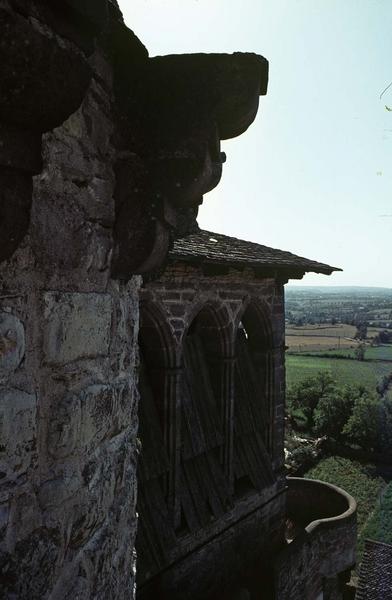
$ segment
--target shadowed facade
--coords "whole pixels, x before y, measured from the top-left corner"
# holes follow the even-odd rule
[[[287,558],[289,577],[285,578],[287,503],[287,484],[284,467],[284,285],[289,277],[301,278],[307,270],[330,274],[335,268],[282,251],[197,229],[175,242],[166,269],[155,281],[145,282],[141,290],[141,327],[139,337],[143,358],[140,385],[140,408],[141,468],[139,472],[139,500],[140,524],[137,541],[138,563],[138,599],[163,598],[193,599],[214,598],[237,599],[246,593],[252,600],[270,598],[313,598],[323,587],[322,561],[317,552],[312,564],[312,574],[304,568],[301,587],[290,588],[305,546],[298,540]],[[347,558],[342,560],[345,570],[352,566],[355,534],[352,515],[347,526]],[[332,580],[343,570],[340,563],[331,568],[329,575]],[[299,504],[311,516],[305,493]],[[321,517],[323,510],[319,502],[312,510]],[[328,544],[330,528],[322,539]],[[338,594],[327,598],[342,598]]]

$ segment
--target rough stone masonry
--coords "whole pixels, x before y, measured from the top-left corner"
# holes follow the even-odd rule
[[[0,599],[130,599],[134,594],[136,514],[136,477],[138,446],[138,295],[142,273],[159,269],[176,234],[191,228],[204,193],[219,183],[223,160],[219,140],[241,134],[255,118],[259,95],[267,90],[267,61],[252,54],[175,56],[150,59],[144,46],[123,23],[117,4],[109,0],[66,0],[54,3],[47,0],[0,0],[0,335]]]

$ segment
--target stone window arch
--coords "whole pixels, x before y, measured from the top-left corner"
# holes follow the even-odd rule
[[[234,390],[234,417],[233,450],[234,491],[237,497],[261,490],[274,482],[271,456],[273,447],[273,420],[274,376],[274,347],[271,316],[268,307],[255,299],[251,299],[241,313],[236,333],[235,349],[236,359]]]
[[[197,312],[191,321],[183,337],[183,344],[182,349],[184,362],[186,360],[187,352],[187,347],[196,344],[203,355],[218,413],[219,413],[220,428],[221,430],[224,422],[224,408],[226,389],[224,381],[224,372],[223,365],[226,359],[231,353],[231,324],[229,314],[223,305],[215,305],[211,303],[207,303]]]
[[[171,420],[170,409],[170,402],[171,394],[169,376],[172,370],[176,368],[176,353],[175,342],[165,317],[158,307],[151,305],[141,306],[140,315],[139,339],[141,376],[148,374],[149,381],[153,392],[155,407],[158,413],[160,425],[166,448],[170,447],[170,424]]]
[[[139,515],[136,547],[138,556],[138,585],[142,586],[151,574],[162,569],[166,565],[168,549],[175,544],[174,529],[177,473],[176,462],[178,427],[178,420],[176,413],[178,371],[176,360],[176,348],[174,339],[163,312],[153,303],[141,306],[139,337],[140,358],[139,381],[139,436],[141,447],[138,465],[138,502],[137,511]]]
[[[182,360],[183,366],[180,393],[181,399],[182,429],[179,496],[181,506],[177,530],[178,535],[202,528],[225,513],[231,503],[229,483],[226,476],[227,418],[227,396],[229,392],[225,378],[225,361],[230,343],[230,320],[227,311],[222,307],[207,304],[202,306],[189,325],[182,339]]]

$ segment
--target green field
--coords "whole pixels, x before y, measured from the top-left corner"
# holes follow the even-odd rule
[[[365,356],[366,360],[370,359],[375,360],[392,361],[392,345],[385,345],[381,346],[378,346],[366,348],[366,352]]]
[[[316,324],[314,325],[296,326],[288,325],[286,329],[286,335],[293,336],[306,336],[313,335],[340,338],[348,337],[353,339],[357,329],[355,326],[346,324],[328,325]]]
[[[321,371],[328,371],[339,384],[351,384],[358,383],[375,390],[377,384],[382,377],[392,372],[392,363],[388,362],[368,361],[361,362],[356,360],[332,358],[324,358],[316,356],[303,356],[286,354],[286,377],[287,385],[289,386],[309,377],[314,376]]]
[[[318,324],[308,325],[301,326],[287,325],[286,330],[286,335],[291,336],[313,336],[313,335],[339,338],[343,339],[348,338],[354,339],[357,330],[356,326],[345,324],[328,325]],[[367,330],[367,337],[370,339],[376,336],[381,331],[385,330],[386,328],[369,326]]]
[[[366,523],[363,533],[363,539],[368,538],[385,543],[392,544],[392,482],[383,491],[383,492],[376,502],[375,509]]]
[[[365,351],[365,360],[373,360],[392,361],[392,345],[383,345],[374,347],[366,346]],[[311,351],[312,356],[316,357],[320,355],[324,355],[327,354],[345,356],[354,358],[354,348],[341,348],[339,349],[329,349],[323,350]],[[391,369],[392,371],[392,364]]]
[[[314,325],[298,326],[288,325],[286,328],[286,344],[289,348],[288,352],[322,352],[330,350],[339,351],[342,349],[353,350],[359,343],[354,337],[357,330],[355,326],[344,324],[339,324],[332,326],[316,324]],[[367,333],[367,340],[370,349],[370,341],[382,329],[374,327],[369,327]],[[386,360],[392,359],[392,345],[391,351]]]
[[[286,335],[286,344],[289,348],[289,352],[301,352],[326,351],[336,349],[350,349],[355,347],[359,344],[352,339],[340,338],[331,336],[303,335]]]

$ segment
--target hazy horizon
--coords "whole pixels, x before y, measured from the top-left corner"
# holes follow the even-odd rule
[[[392,287],[378,286],[349,285],[333,285],[311,284],[305,284],[301,281],[302,282],[297,282],[294,280],[290,280],[288,284],[285,285],[285,287],[294,288],[292,287],[307,289],[319,289],[321,288],[331,290],[350,289],[381,290],[392,291]]]
[[[199,215],[200,227],[282,249],[345,269],[327,278],[321,275],[306,275],[299,285],[348,285],[388,287],[392,284],[391,240],[392,228],[391,186],[392,180],[391,162],[392,114],[384,106],[392,107],[392,88],[380,99],[380,94],[392,80],[392,38],[390,34],[392,22],[392,3],[387,0],[264,0],[120,0],[126,23],[140,37],[152,56],[173,53],[255,51],[270,61],[270,82],[267,96],[260,99],[259,113],[254,123],[244,135],[221,144],[227,156],[221,184],[205,197]]]

